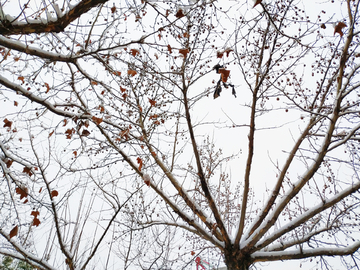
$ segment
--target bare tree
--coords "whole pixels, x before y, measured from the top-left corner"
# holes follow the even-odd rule
[[[41,269],[110,269],[121,264],[126,269],[186,268],[196,255],[208,250],[223,259],[229,269],[247,269],[261,262],[312,258],[317,257],[324,267],[330,268],[326,256],[341,256],[348,269],[358,267],[359,193],[359,96],[358,1],[325,2],[321,6],[310,6],[304,1],[281,1],[246,3],[206,1],[123,1],[114,4],[107,1],[31,1],[23,2],[4,1],[0,11],[1,93],[5,109],[0,146],[2,153],[1,233],[2,237],[1,254],[23,260]],[[271,146],[280,143],[282,151],[272,152]],[[234,106],[231,116],[227,107],[222,101]],[[260,174],[270,166],[273,173]],[[207,115],[215,111],[222,112],[213,117]],[[44,234],[48,241],[39,241]]]

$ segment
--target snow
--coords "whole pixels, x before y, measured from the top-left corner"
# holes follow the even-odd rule
[[[40,266],[43,266],[40,268],[46,267],[50,270],[56,270],[56,268],[55,268],[42,259],[35,256],[30,252],[22,247],[22,245],[20,245],[13,239],[11,239],[0,227],[0,235],[4,236],[12,245],[12,246],[19,252],[15,253],[4,251],[2,251],[2,255],[10,256],[16,258],[23,260],[27,259],[31,261],[31,262]]]
[[[267,245],[280,237],[280,236],[285,234],[290,231],[317,214],[330,207],[341,200],[348,195],[354,192],[360,188],[360,181],[352,186],[335,195],[331,198],[324,201],[324,202],[320,203],[307,211],[303,214],[292,220],[287,225],[280,228],[269,236],[259,241],[256,247],[260,247],[263,245]],[[259,228],[254,232],[250,238],[245,241],[241,243],[241,246],[245,246],[252,240],[254,236],[261,232],[268,223],[272,219],[274,214],[272,212],[265,220]]]
[[[251,255],[252,258],[256,260],[257,258],[259,261],[264,260],[270,261],[273,260],[285,260],[287,255],[289,259],[304,258],[318,256],[330,256],[347,255],[355,251],[360,248],[360,241],[354,244],[347,247],[343,247],[339,248],[335,247],[324,248],[308,249],[302,249],[287,251],[260,252],[256,252]]]
[[[39,56],[40,57],[49,59],[55,61],[60,61],[69,62],[74,60],[69,56],[67,56],[56,53],[51,52],[37,48],[33,46],[26,45],[23,43],[19,41],[5,37],[0,35],[0,45],[9,48],[22,52],[25,52],[31,55]]]

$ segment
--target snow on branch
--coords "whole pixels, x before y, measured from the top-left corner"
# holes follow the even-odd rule
[[[1,84],[6,87],[13,90],[29,99],[30,100],[44,106],[55,114],[60,115],[71,118],[81,118],[81,115],[76,114],[62,110],[57,109],[56,107],[57,106],[52,104],[48,101],[47,100],[37,96],[34,94],[28,91],[19,85],[16,84],[10,81],[4,77],[0,75],[0,84]]]
[[[11,49],[31,55],[36,56],[54,61],[73,62],[75,62],[75,59],[71,57],[43,50],[39,48],[34,48],[36,47],[26,45],[19,41],[4,37],[0,35],[0,45],[6,47],[6,48]]]
[[[5,233],[0,227],[0,235],[1,235],[8,240],[7,241],[19,252],[15,254],[9,252],[5,252],[0,249],[0,254],[6,255],[23,260],[27,261],[34,265],[38,265],[41,266],[41,269],[53,270],[57,269],[53,267],[44,260],[39,258],[35,256],[30,252],[25,249],[14,240],[13,241],[7,233]]]
[[[77,19],[82,15],[86,13],[91,9],[99,5],[107,2],[109,0],[82,0],[75,6],[62,16],[54,20],[51,17],[49,22],[36,21],[32,21],[27,23],[19,22],[16,20],[12,19],[8,16],[3,16],[6,18],[1,21],[0,28],[0,35],[11,35],[28,34],[37,33],[35,34],[54,32],[56,33],[63,32],[66,27],[73,21]],[[58,15],[58,10],[59,9],[55,8],[56,14]]]
[[[318,256],[343,256],[352,254],[360,248],[360,242],[356,242],[356,243],[347,247],[322,248],[312,249],[302,249],[290,251],[285,251],[263,252],[256,252],[250,256],[253,258],[255,262],[267,261],[288,260],[297,259],[301,259]]]
[[[299,226],[317,214],[329,208],[356,191],[360,188],[360,181],[352,186],[340,192],[331,198],[326,200],[305,212],[305,213],[301,215],[285,226],[281,227],[280,229],[273,233],[268,237],[261,241],[255,246],[258,250],[268,245],[283,235],[290,231]]]

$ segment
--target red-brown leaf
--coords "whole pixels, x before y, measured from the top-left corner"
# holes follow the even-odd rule
[[[137,163],[139,164],[139,168],[138,166],[139,171],[141,171],[143,163],[142,159],[139,157],[137,159]]]
[[[346,23],[340,22],[335,26],[334,31],[334,36],[337,32],[342,38],[343,34],[342,29],[348,25],[344,24]]]
[[[46,92],[47,94],[50,90],[50,87],[48,83],[45,82],[44,84],[47,89]]]
[[[81,134],[81,136],[85,136],[85,137],[90,135],[90,132],[88,130],[84,129]]]
[[[10,159],[6,159],[5,162],[5,163],[8,169],[9,168],[10,168],[13,162],[14,161]]]
[[[226,83],[230,73],[230,70],[227,70],[223,68],[222,68],[220,69],[219,70],[220,75],[221,73],[221,78],[224,83]]]
[[[35,218],[40,214],[39,211],[33,211],[32,210],[31,215],[35,217]]]
[[[156,105],[156,101],[152,99],[148,98],[151,105],[151,106],[155,106]]]
[[[40,221],[37,217],[34,217],[32,225],[38,227],[39,226],[41,222]]]
[[[183,55],[183,56],[185,59],[188,53],[189,53],[189,49],[179,49],[179,53]]]
[[[19,194],[20,196],[20,200],[23,199],[23,198],[28,196],[28,189],[26,188],[22,188],[18,187],[14,190],[16,190],[16,194]]]
[[[171,55],[172,51],[172,48],[168,43],[167,48]]]
[[[75,129],[73,127],[72,129],[68,129],[65,131],[66,137],[67,139],[71,139],[73,134],[75,133]]]
[[[10,130],[13,122],[8,120],[6,117],[3,121],[4,123],[3,127],[8,127]]]
[[[32,176],[33,173],[31,171],[32,168],[26,167],[23,168],[23,173],[25,173],[29,175],[30,176]]]
[[[150,186],[151,180],[150,176],[148,174],[144,174],[143,177],[144,183],[148,186]]]
[[[256,0],[254,5],[253,8],[262,2],[262,0]]]
[[[138,73],[134,70],[131,70],[131,69],[127,71],[128,75],[133,76],[134,76]]]
[[[232,50],[234,49],[228,48],[223,52],[226,53],[226,56],[229,57],[230,52],[234,51]]]
[[[129,138],[130,129],[128,129],[130,128],[126,129],[120,132],[120,134],[119,135],[123,138],[124,136],[127,141]]]
[[[92,119],[95,123],[95,124],[99,125],[103,120],[103,119],[93,116]],[[104,112],[104,107],[102,107],[102,108]]]
[[[179,9],[175,15],[177,18],[181,18],[185,16],[182,9]]]
[[[139,54],[139,50],[135,49],[131,49],[130,52],[134,57],[138,54]]]
[[[23,81],[21,82],[24,83],[24,77],[23,76],[19,76],[18,79],[19,80]]]
[[[51,192],[51,198],[58,196],[58,191],[54,190],[52,191]]]
[[[16,225],[10,232],[9,237],[10,235],[10,239],[11,238],[17,235],[18,233],[18,226]]]

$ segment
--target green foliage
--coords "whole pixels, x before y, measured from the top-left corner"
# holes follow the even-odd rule
[[[29,264],[25,262],[20,260],[14,259],[8,256],[4,256],[2,259],[0,267],[0,270],[30,270],[35,269],[34,267]]]

